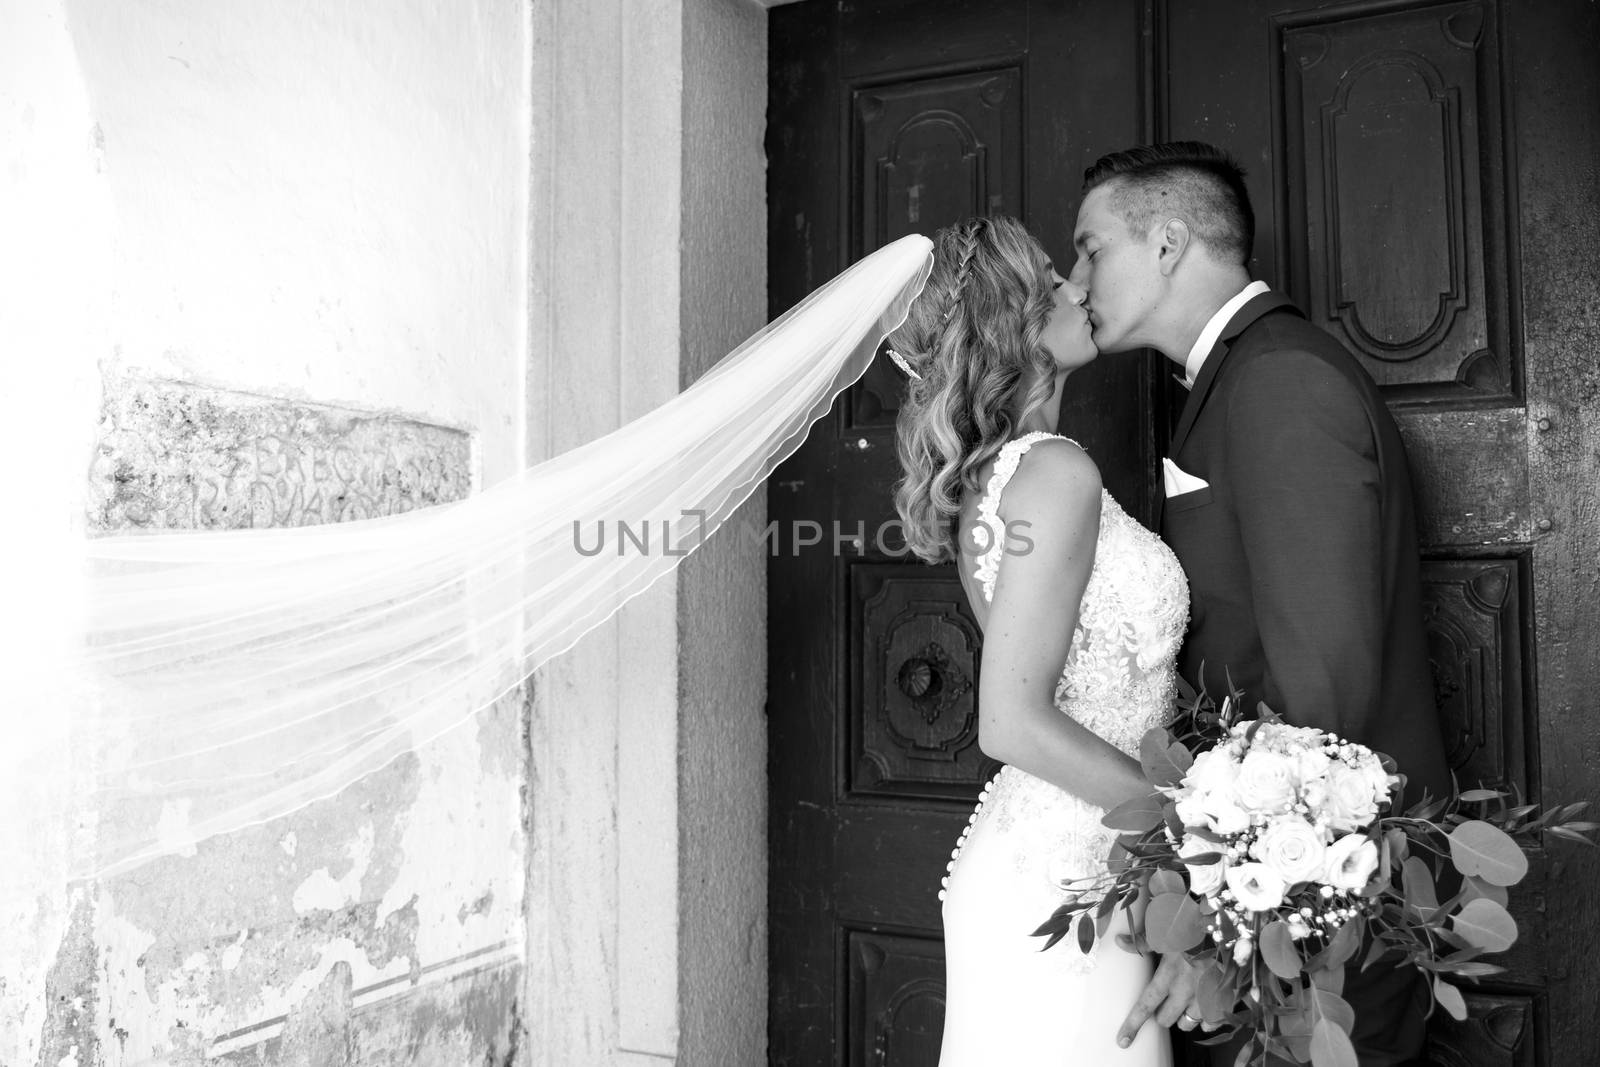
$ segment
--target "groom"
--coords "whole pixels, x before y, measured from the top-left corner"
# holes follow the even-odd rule
[[[1190,392],[1164,463],[1165,500],[1159,528],[1191,579],[1191,622],[1180,662],[1181,675],[1216,696],[1227,692],[1228,680],[1246,692],[1246,708],[1263,700],[1291,723],[1321,727],[1395,757],[1407,779],[1406,804],[1452,786],[1437,719],[1421,616],[1419,566],[1411,488],[1402,441],[1373,380],[1336,340],[1308,322],[1291,302],[1247,274],[1255,220],[1238,164],[1210,145],[1183,141],[1106,155],[1088,170],[1074,237],[1078,257],[1070,279],[1087,290],[1094,340],[1102,353],[1154,348],[1174,362]],[[1362,1067],[1420,1063],[1427,995],[1417,971],[1378,964],[1362,973],[1363,952],[1347,970],[1344,997],[1357,1011],[1353,1038]],[[1198,1021],[1193,978],[1181,954],[1166,957],[1122,1028],[1128,1039],[1149,1019],[1191,1031]],[[1213,1052],[1213,1064],[1231,1065],[1241,1041]]]

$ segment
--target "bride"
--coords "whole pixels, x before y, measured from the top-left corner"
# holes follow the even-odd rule
[[[1168,1037],[1160,1027],[1144,1027],[1128,1049],[1118,1048],[1116,1029],[1151,977],[1151,962],[1104,937],[1087,957],[1070,940],[1042,952],[1043,939],[1031,936],[1075,883],[1080,890],[1103,872],[1113,835],[1099,822],[1106,809],[1149,791],[1135,756],[1142,733],[1165,722],[1173,705],[1176,656],[1189,613],[1186,580],[1175,556],[1104,491],[1096,464],[1075,442],[1053,433],[1067,376],[1096,357],[1082,291],[1058,275],[1037,242],[1014,219],[976,218],[938,233],[931,278],[889,343],[912,382],[898,422],[898,451],[904,474],[895,498],[910,549],[927,562],[954,560],[973,613],[984,632],[979,695],[979,745],[1006,766],[985,789],[956,850],[942,894],[947,983],[941,1066],[1107,1064],[1164,1067],[1172,1062]]]

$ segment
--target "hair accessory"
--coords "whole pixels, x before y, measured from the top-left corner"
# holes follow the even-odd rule
[[[907,376],[914,380],[921,381],[922,377],[910,364],[903,355],[891,348],[886,350],[889,357]]]

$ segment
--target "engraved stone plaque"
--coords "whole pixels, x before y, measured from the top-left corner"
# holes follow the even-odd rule
[[[463,498],[471,491],[471,439],[466,432],[397,417],[166,381],[111,381],[107,386],[96,453],[91,466],[88,505],[91,527],[107,531],[289,527],[390,515]]]

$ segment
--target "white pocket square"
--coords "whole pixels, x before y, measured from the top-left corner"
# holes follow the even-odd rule
[[[1203,479],[1185,472],[1169,458],[1163,458],[1163,475],[1165,496],[1169,498],[1209,487],[1209,483]]]

